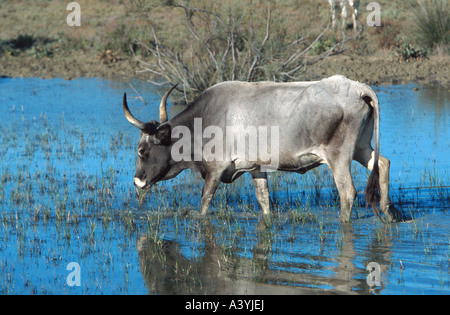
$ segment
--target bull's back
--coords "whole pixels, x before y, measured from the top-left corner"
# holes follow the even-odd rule
[[[275,82],[258,82],[254,83],[235,81],[230,81],[218,84],[207,90],[205,93],[208,100],[204,105],[203,118],[207,124],[218,125],[224,124],[228,126],[240,125],[245,126],[267,126],[275,124],[285,123],[289,116],[305,89],[316,82],[273,83]],[[208,94],[213,95],[213,97],[208,97]]]
[[[226,82],[215,86],[208,91],[215,94],[206,105],[203,117],[205,121],[204,128],[208,125],[220,126],[224,128],[231,126],[240,129],[251,127],[274,126],[279,127],[281,141],[290,146],[295,138],[300,146],[307,146],[312,145],[311,141],[326,141],[332,136],[330,132],[334,131],[344,116],[341,101],[334,96],[333,92],[318,83],[322,81],[309,82],[282,83],[264,82],[253,83],[241,82]]]

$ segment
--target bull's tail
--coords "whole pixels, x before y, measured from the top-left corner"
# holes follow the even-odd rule
[[[367,99],[368,102],[373,109],[374,113],[374,143],[373,166],[372,171],[369,177],[365,191],[365,198],[367,203],[372,205],[373,210],[375,214],[379,217],[379,213],[377,208],[377,204],[380,200],[380,196],[379,192],[380,188],[379,181],[379,167],[378,163],[379,159],[379,135],[380,115],[380,111],[378,99],[373,91],[370,88],[371,95],[367,95],[363,97],[370,97],[370,100]]]

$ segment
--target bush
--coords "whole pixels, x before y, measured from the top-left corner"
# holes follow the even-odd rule
[[[407,62],[411,60],[418,60],[428,58],[429,52],[426,50],[421,49],[417,48],[410,44],[404,44],[396,50],[398,55],[399,61],[405,61]]]
[[[448,4],[448,0],[416,0],[418,5],[412,10],[414,17],[414,21],[417,26],[417,30],[418,38],[424,45],[430,49],[436,49],[439,55],[441,55],[448,52],[450,40],[450,12]]]
[[[52,57],[54,52],[56,49],[54,44],[55,40],[49,38],[43,37],[37,37],[33,35],[25,34],[24,35],[20,34],[15,38],[8,40],[0,41],[0,53],[5,53],[9,55],[15,56],[19,56],[21,53],[25,53],[29,55],[37,58],[46,57]]]
[[[157,6],[152,0],[127,0],[126,4],[130,14],[135,14],[148,23],[147,38],[140,38],[136,40],[142,51],[147,51],[152,58],[145,59],[141,56],[134,55],[145,71],[161,76],[168,82],[182,82],[184,101],[188,102],[213,84],[228,80],[257,81],[263,80],[284,81],[302,79],[306,66],[313,60],[322,60],[332,52],[335,47],[343,47],[336,39],[321,41],[328,29],[327,24],[323,25],[322,31],[318,30],[312,36],[310,30],[305,30],[282,14],[277,14],[277,1],[254,2],[250,5],[245,1],[231,0],[223,2],[199,0],[159,1]],[[305,58],[312,49],[313,57]]]
[[[315,42],[315,43],[312,47],[311,52],[316,55],[319,55],[331,50],[332,50],[336,47],[339,42],[334,34],[328,38],[325,38],[325,36],[321,39]]]

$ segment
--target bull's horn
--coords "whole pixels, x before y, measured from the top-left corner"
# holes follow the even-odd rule
[[[160,106],[160,123],[163,123],[167,121],[168,119],[166,108],[166,105],[167,99],[171,92],[177,87],[178,83],[177,83],[166,92],[161,101]]]
[[[124,93],[123,100],[123,109],[126,119],[134,126],[141,130],[144,130],[146,125],[146,123],[140,121],[135,118],[131,113],[127,104],[126,93]]]

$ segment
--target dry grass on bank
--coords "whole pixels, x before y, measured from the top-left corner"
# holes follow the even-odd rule
[[[126,78],[136,76],[136,70],[143,69],[132,55],[130,45],[141,59],[151,63],[155,57],[136,43],[136,39],[150,45],[152,40],[152,33],[145,16],[129,9],[131,1],[79,0],[82,12],[82,27],[69,27],[66,23],[66,3],[54,0],[46,1],[36,1],[5,0],[0,2],[0,51],[1,75],[12,76],[32,76],[73,78],[83,76],[119,77]],[[338,55],[330,55],[319,63],[305,68],[296,77],[307,79],[339,73],[344,74],[352,78],[370,83],[385,84],[410,81],[447,83],[445,72],[448,68],[447,42],[435,49],[426,46],[417,35],[414,11],[410,10],[412,1],[396,1],[380,0],[382,23],[380,27],[366,27],[358,38],[347,42]],[[307,0],[271,0],[270,4],[272,28],[265,49],[272,51],[264,56],[264,66],[271,78],[281,71],[269,64],[280,55],[290,53],[281,45],[288,45],[303,37],[305,44],[312,43],[328,24],[330,14],[327,1]],[[189,6],[222,13],[222,20],[228,19],[227,12],[234,14],[234,19],[252,27],[255,43],[261,43],[266,35],[265,28],[267,17],[267,1],[239,1],[233,0],[221,1],[191,0]],[[183,41],[187,39],[186,18],[183,8],[163,5],[169,3],[186,3],[178,0],[150,0],[141,2],[152,3],[152,22],[155,26],[162,42],[172,44],[176,47],[186,47]],[[342,32],[329,31],[317,40],[308,52],[308,60],[326,52],[342,39]],[[364,7],[368,4],[361,0],[359,21],[364,23],[369,12]],[[345,31],[346,37],[352,37],[351,29]],[[144,73],[140,77],[149,78],[152,74]],[[278,80],[289,80],[290,78],[274,77]],[[254,79],[266,79],[261,74]],[[196,47],[192,44],[185,52]],[[242,37],[241,43],[250,39]],[[250,52],[258,45],[250,46]],[[439,51],[441,56],[435,57]],[[191,51],[191,57],[196,53]]]

